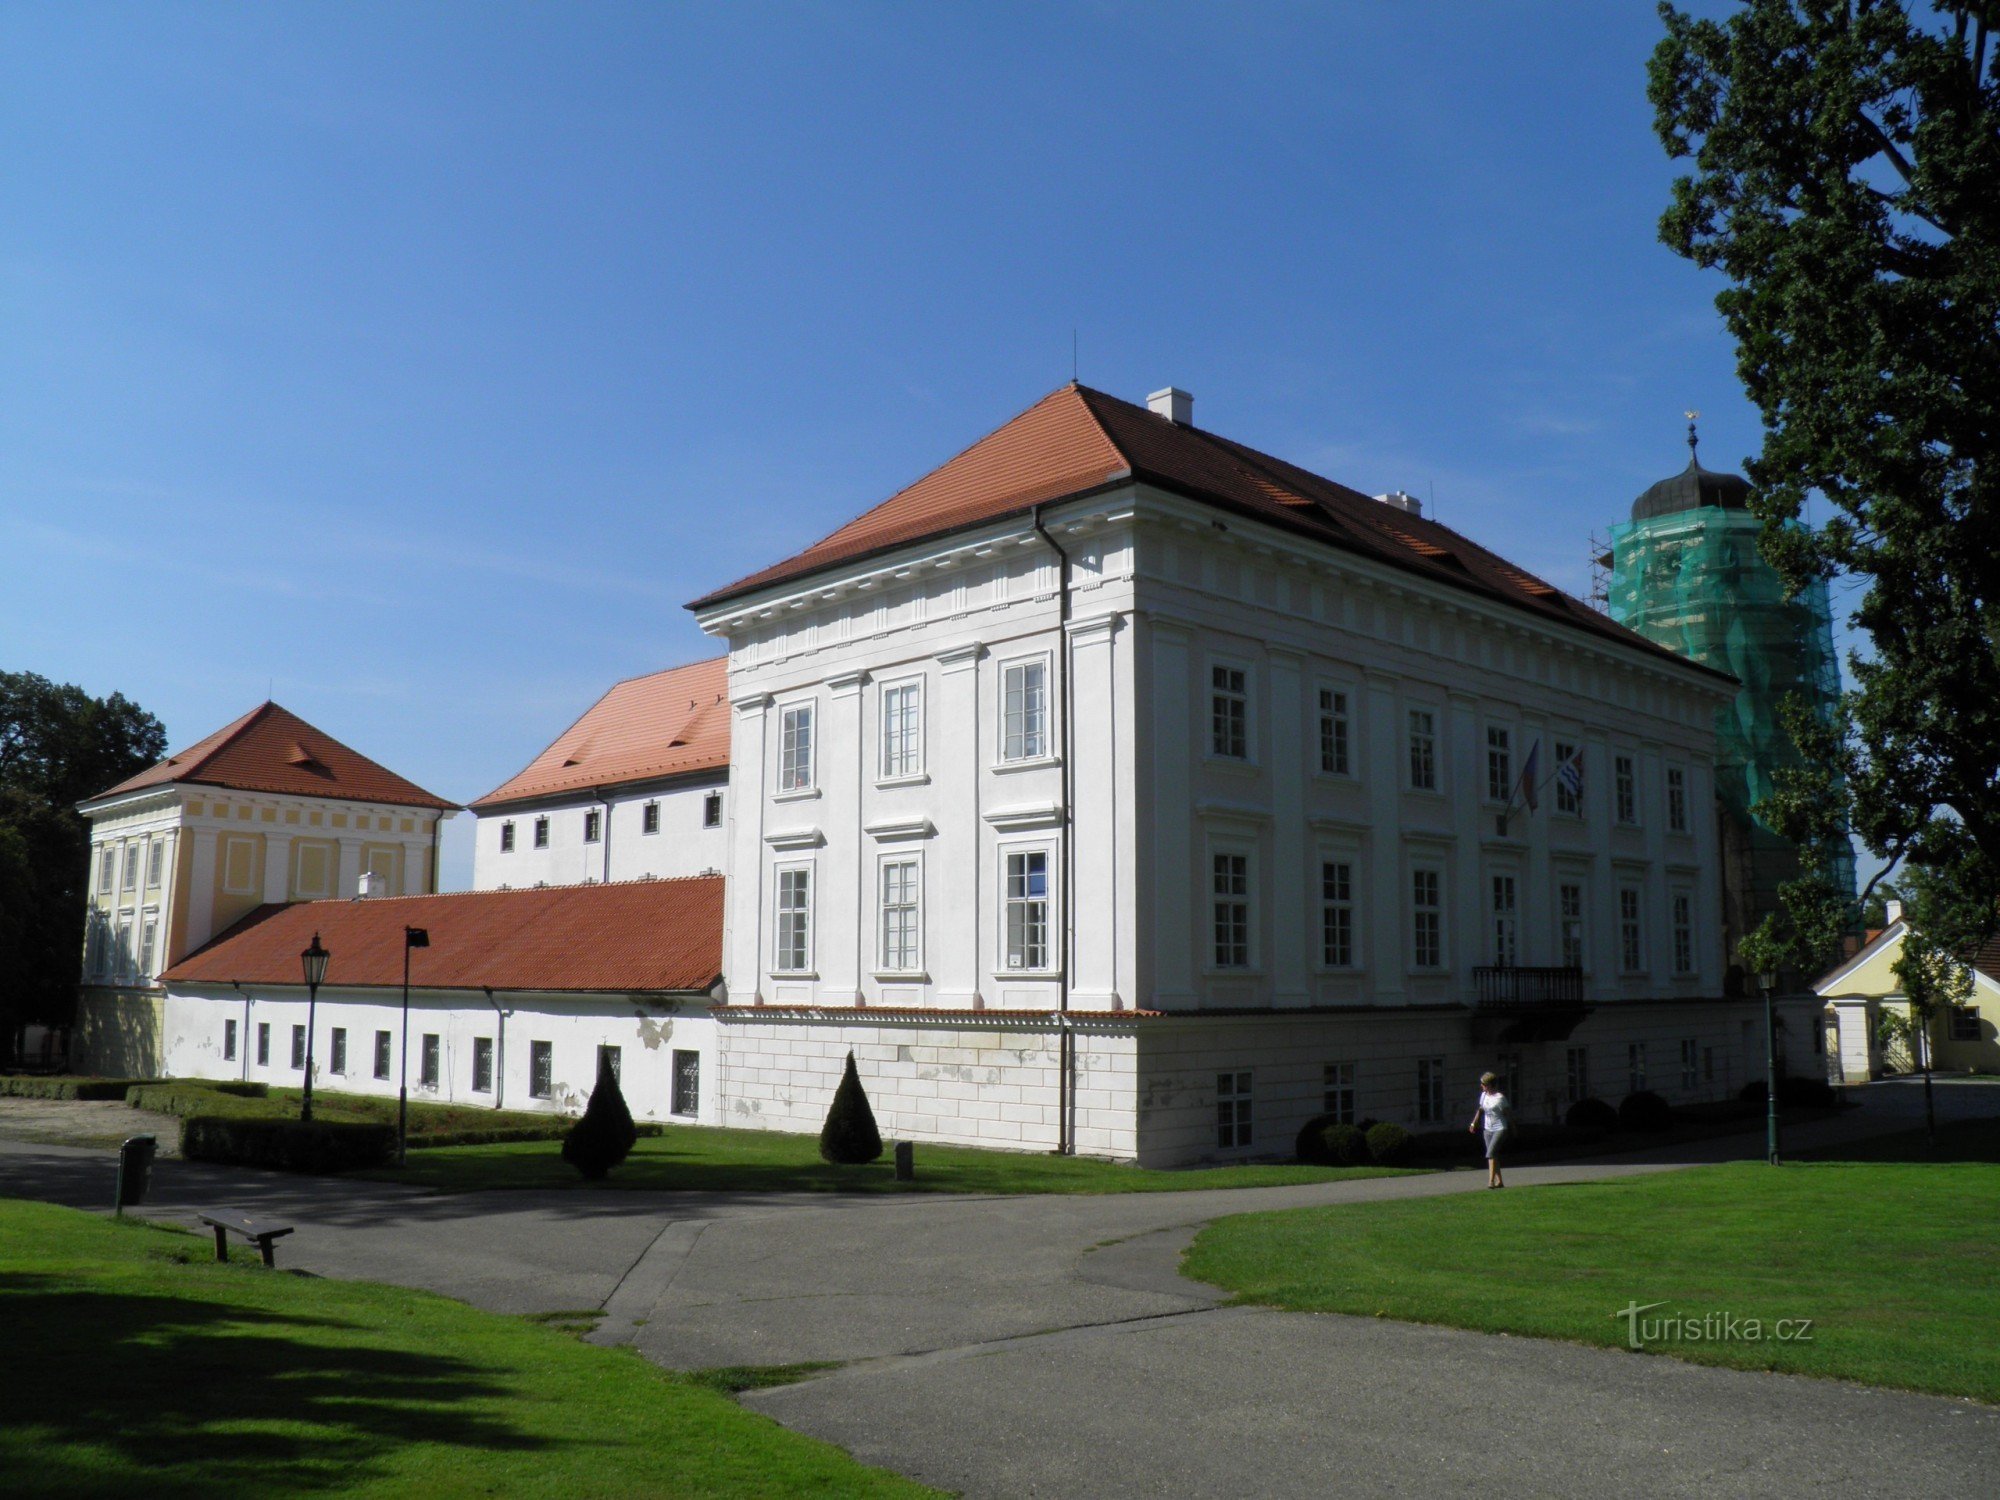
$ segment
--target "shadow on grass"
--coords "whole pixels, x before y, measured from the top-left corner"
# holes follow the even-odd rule
[[[367,1345],[365,1331],[337,1320],[273,1314],[197,1294],[170,1297],[82,1290],[62,1279],[26,1274],[0,1274],[0,1326],[20,1364],[0,1411],[0,1489],[24,1483],[37,1494],[139,1493],[172,1499],[228,1493],[295,1494],[355,1486],[382,1474],[384,1456],[408,1444],[438,1444],[522,1453],[550,1446],[476,1410],[509,1394],[477,1367],[452,1357]]]

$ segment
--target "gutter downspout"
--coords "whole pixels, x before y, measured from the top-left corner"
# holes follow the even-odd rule
[[[485,997],[496,1013],[496,1047],[493,1108],[497,1111],[504,1107],[505,1056],[505,1018],[507,1013],[496,999],[492,987],[482,987]]]
[[[601,831],[602,856],[600,878],[602,883],[609,884],[611,833],[613,807],[609,790],[605,788],[596,788],[596,795],[603,807],[603,823]]]
[[[433,821],[429,894],[436,894],[439,889],[441,877],[441,826],[445,815],[440,811],[434,816]]]
[[[1073,949],[1072,898],[1074,863],[1073,810],[1073,705],[1068,632],[1070,618],[1071,558],[1042,525],[1043,504],[1034,505],[1029,527],[1058,558],[1059,640],[1055,655],[1059,672],[1060,721],[1059,738],[1062,841],[1058,909],[1060,951],[1058,973],[1060,1025],[1059,1040],[1058,1155],[1075,1154],[1072,1124],[1076,1091],[1076,1050],[1074,1034],[1069,1025]]]
[[[244,1081],[248,1081],[248,1074],[251,1040],[251,1013],[252,997],[243,988],[240,981],[231,981],[232,986],[242,998],[244,1007],[242,1027],[242,1035],[239,1041],[238,1054],[240,1076]]]

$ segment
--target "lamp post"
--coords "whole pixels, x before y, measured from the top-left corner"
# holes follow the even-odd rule
[[[407,1046],[409,1011],[411,950],[429,947],[428,929],[406,926],[404,930],[405,952],[403,971],[402,1015],[398,1125],[398,1166],[406,1163],[407,1136]]]
[[[321,945],[319,934],[315,931],[311,946],[301,953],[303,976],[309,995],[309,1001],[301,1121],[309,1122],[312,1118],[313,1045],[314,1039],[317,989],[324,981],[330,954]]]
[[[1774,1166],[1780,1164],[1778,1103],[1776,1095],[1777,1071],[1775,1032],[1774,994],[1778,976],[1775,972],[1765,971],[1758,974],[1757,981],[1764,997],[1767,1062],[1767,1162]]]

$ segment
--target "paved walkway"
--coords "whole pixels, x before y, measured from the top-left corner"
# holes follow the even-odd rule
[[[2000,1411],[1804,1379],[1745,1374],[1551,1343],[1368,1320],[1218,1307],[1218,1294],[1177,1276],[1178,1254],[1205,1220],[1246,1210],[1477,1190],[1476,1172],[1242,1191],[1017,1198],[642,1194],[613,1190],[432,1196],[388,1185],[286,1177],[164,1161],[149,1210],[174,1219],[215,1203],[283,1213],[302,1226],[279,1250],[285,1267],[431,1288],[501,1312],[603,1308],[598,1342],[626,1342],[671,1368],[845,1360],[839,1373],[745,1398],[790,1425],[841,1443],[862,1458],[969,1495],[1418,1494],[1697,1493],[1987,1495],[2000,1453]],[[112,1163],[103,1153],[0,1141],[0,1192],[100,1207],[109,1200]],[[1512,1171],[1514,1189],[1645,1172],[1746,1152],[1740,1138],[1671,1153]],[[1865,1111],[1792,1133],[1799,1147],[1908,1123],[1910,1094],[1876,1088]],[[1946,1116],[2000,1113],[2000,1090],[1956,1085],[1938,1090]]]

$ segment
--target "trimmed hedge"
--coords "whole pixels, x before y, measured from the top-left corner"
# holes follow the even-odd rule
[[[294,1108],[268,1098],[268,1086],[261,1084],[242,1085],[225,1089],[207,1081],[179,1080],[133,1086],[123,1097],[134,1108],[172,1115],[184,1119],[197,1115],[271,1119],[296,1117]]]
[[[882,1155],[883,1145],[870,1103],[858,1075],[853,1052],[849,1049],[841,1081],[837,1087],[819,1138],[819,1155],[830,1164],[862,1164],[874,1161]]]
[[[548,1125],[504,1126],[481,1129],[446,1130],[420,1133],[413,1128],[408,1143],[411,1150],[439,1147],[478,1145],[519,1142],[556,1141],[565,1139],[576,1122],[569,1116],[552,1116]],[[635,1138],[643,1139],[663,1137],[666,1127],[656,1122],[634,1122]]]
[[[124,1100],[132,1087],[153,1082],[141,1079],[116,1079],[37,1075],[33,1076],[0,1077],[0,1096],[37,1099],[100,1101]]]
[[[1619,1125],[1624,1129],[1642,1133],[1656,1133],[1668,1130],[1672,1127],[1672,1111],[1666,1100],[1658,1094],[1651,1091],[1639,1091],[1627,1095],[1618,1108]]]
[[[392,1125],[226,1116],[194,1115],[181,1121],[180,1152],[185,1159],[321,1174],[381,1166],[394,1159],[397,1132]]]
[[[1611,1131],[1616,1129],[1619,1123],[1619,1112],[1605,1100],[1594,1097],[1586,1097],[1569,1106],[1565,1116],[1565,1124],[1573,1129]]]
[[[1295,1136],[1295,1158],[1301,1163],[1325,1166],[1323,1133],[1327,1127],[1335,1122],[1331,1115],[1321,1114],[1308,1119]]]
[[[1402,1164],[1411,1154],[1412,1140],[1411,1133],[1401,1126],[1390,1122],[1382,1122],[1366,1130],[1365,1139],[1369,1154],[1375,1163],[1386,1166]]]

